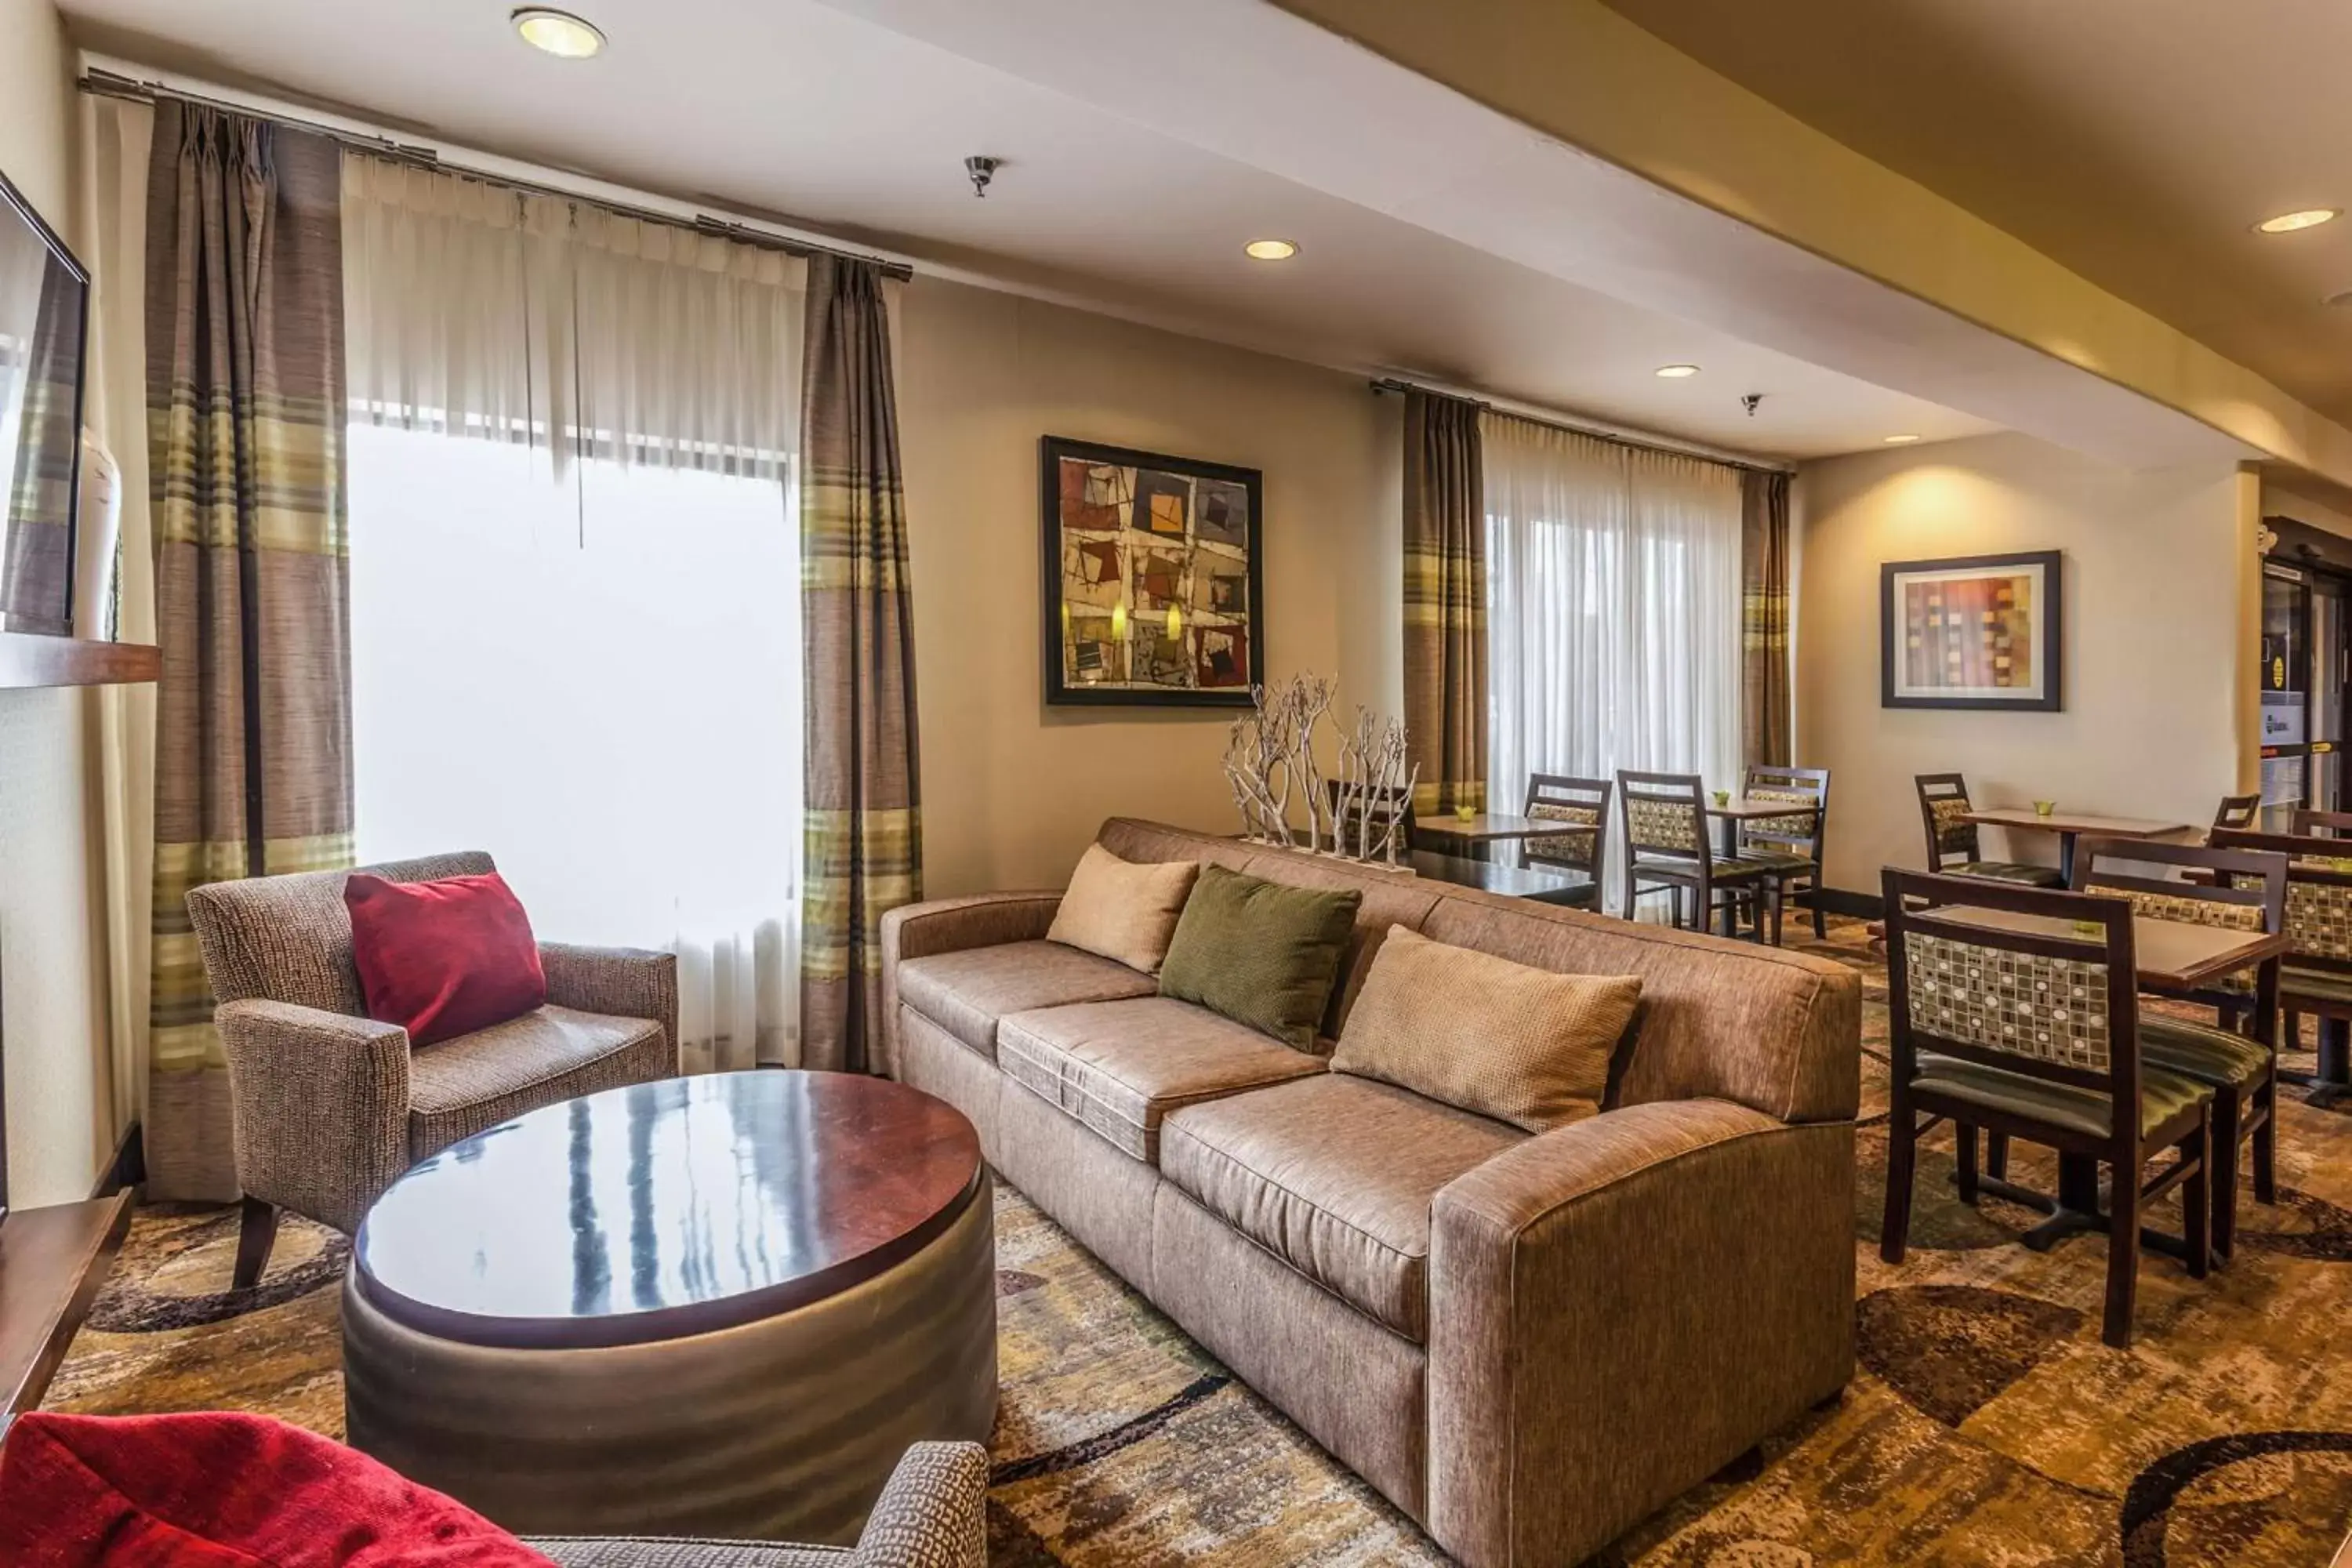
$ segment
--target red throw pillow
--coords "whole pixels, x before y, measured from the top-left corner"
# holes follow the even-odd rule
[[[546,1003],[546,982],[527,914],[500,876],[490,873],[401,884],[362,872],[349,876],[343,894],[352,922],[353,953],[370,1018],[404,1025],[415,1045],[429,1044],[520,1016]]]
[[[15,1421],[0,1451],[0,1561],[15,1568],[551,1568],[550,1560],[453,1500],[412,1482],[352,1449],[271,1418],[225,1412],[114,1418],[31,1413]]]

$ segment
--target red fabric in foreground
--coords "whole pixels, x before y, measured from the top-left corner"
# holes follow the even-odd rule
[[[401,884],[362,872],[348,877],[344,895],[352,923],[353,953],[370,1018],[404,1025],[416,1046],[473,1032],[528,1014],[546,1003],[546,983],[535,940],[523,908],[499,875],[491,873]]]
[[[0,1451],[0,1563],[16,1568],[551,1568],[550,1560],[447,1497],[419,1486],[357,1451],[272,1418],[224,1412],[114,1418],[32,1413],[15,1421]]]

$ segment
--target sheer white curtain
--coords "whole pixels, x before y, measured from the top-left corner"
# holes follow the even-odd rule
[[[802,689],[795,484],[803,268],[792,258],[568,203],[354,155],[346,164],[344,220],[350,427],[353,703],[359,854],[366,860],[470,847],[491,851],[546,939],[674,948],[680,956],[682,1055],[689,1071],[796,1061]]]
[[[1490,789],[1499,802],[1523,801],[1528,774],[1538,772],[1608,778],[1620,769],[1703,773],[1710,788],[1736,788],[1740,750],[1741,498],[1738,471],[1724,465],[1625,446],[1491,412],[1483,422],[1488,574]]]

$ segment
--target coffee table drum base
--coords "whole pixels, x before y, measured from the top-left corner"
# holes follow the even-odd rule
[[[806,1307],[719,1331],[612,1348],[519,1349],[461,1343],[416,1331],[383,1315],[349,1275],[342,1294],[347,1440],[415,1481],[451,1495],[505,1528],[524,1534],[646,1534],[852,1543],[899,1456],[917,1440],[989,1438],[998,1396],[992,1195],[984,1181],[964,1214],[920,1251],[863,1283]]]

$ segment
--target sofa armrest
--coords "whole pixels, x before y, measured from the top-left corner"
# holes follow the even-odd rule
[[[677,961],[674,953],[646,950],[541,942],[538,946],[551,1004],[586,1012],[660,1022],[665,1029],[674,1074],[679,1047]]]
[[[1430,1271],[1428,1526],[1440,1543],[1473,1568],[1579,1560],[1845,1384],[1853,1371],[1853,1127],[1850,1121],[1792,1125],[1726,1100],[1656,1101],[1593,1117],[1517,1144],[1442,1188],[1433,1202]]]
[[[971,949],[1045,938],[1063,898],[1058,890],[975,895],[904,905],[886,911],[881,920],[881,1058],[877,1069],[895,1079],[900,1076],[898,968],[902,962]]]
[[[227,1059],[234,1111],[234,1154],[238,1182],[247,1194],[352,1233],[371,1204],[409,1165],[409,1038],[399,1025],[264,999],[223,1003],[215,1015]]]
[[[856,1568],[988,1568],[985,1510],[989,1468],[985,1448],[972,1442],[924,1442],[912,1445],[900,1458],[868,1519],[853,1558]]]
[[[885,912],[880,927],[886,972],[894,963],[973,948],[1043,939],[1050,929],[1063,896],[1060,891],[1029,891],[977,895],[905,905]]]

